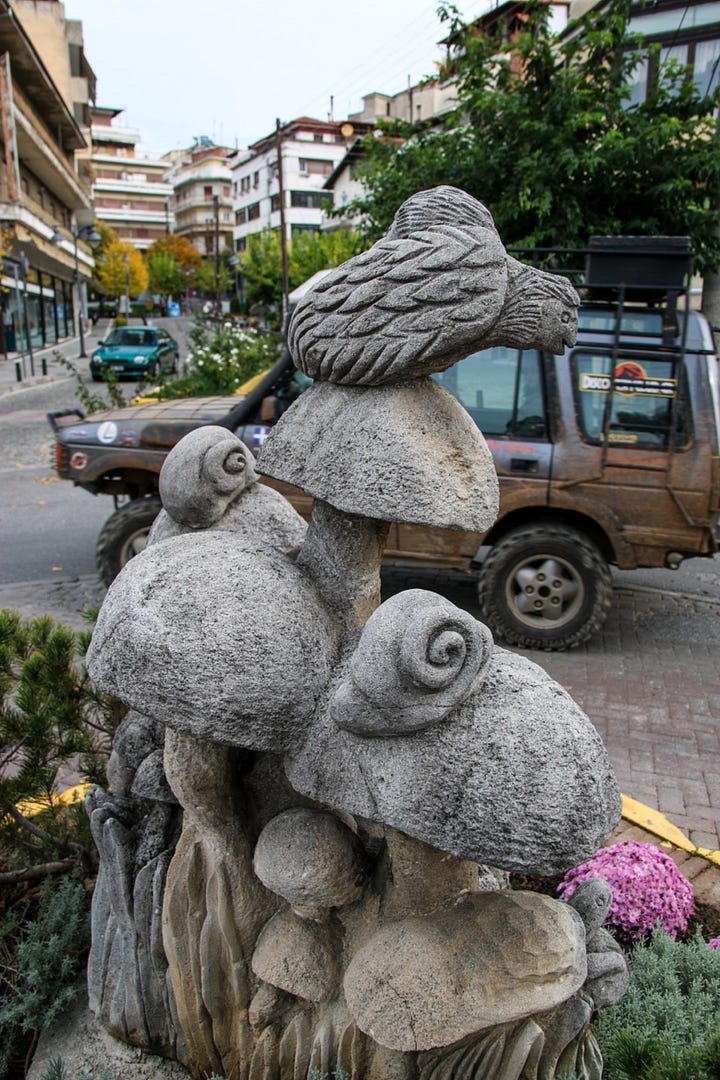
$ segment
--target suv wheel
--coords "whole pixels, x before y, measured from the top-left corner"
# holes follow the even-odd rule
[[[159,496],[154,496],[134,500],[122,506],[107,520],[99,535],[96,548],[96,563],[99,576],[105,585],[109,586],[126,563],[145,548],[150,529],[162,506]]]
[[[605,621],[611,604],[612,590],[610,570],[598,547],[584,534],[574,528],[548,524],[519,528],[508,533],[490,551],[479,573],[478,590],[480,605],[487,623],[496,635],[508,644],[547,650],[567,649],[579,644],[597,631]]]

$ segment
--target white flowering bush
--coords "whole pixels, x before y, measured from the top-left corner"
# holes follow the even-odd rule
[[[637,942],[658,927],[675,939],[678,932],[685,933],[695,909],[694,892],[691,883],[680,871],[670,856],[655,845],[633,841],[621,841],[611,846],[602,848],[587,862],[569,871],[558,887],[558,893],[568,901],[582,882],[591,878],[602,878],[611,886],[613,899],[606,923],[615,930],[619,939],[626,943]]]
[[[190,350],[186,363],[186,372],[183,378],[160,388],[159,397],[198,396],[233,393],[249,379],[272,366],[279,357],[282,349],[282,340],[279,334],[262,329],[249,328],[232,321],[217,324],[197,323],[189,333]]]

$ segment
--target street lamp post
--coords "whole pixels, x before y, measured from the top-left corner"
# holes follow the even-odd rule
[[[239,264],[240,260],[236,254],[233,254],[228,260],[228,262],[233,271],[235,297],[238,310],[238,314],[240,311],[239,273]]]
[[[24,251],[20,255],[20,263],[22,272],[23,286],[23,310],[27,348],[29,356],[31,377],[35,374],[34,360],[31,339],[31,331],[28,308],[28,276],[29,266],[27,257]],[[46,374],[45,369],[42,374]]]
[[[78,240],[82,239],[93,245],[101,242],[100,236],[92,224],[81,226],[73,224],[71,232],[74,246],[74,266],[76,290],[78,301],[78,319],[80,350],[78,358],[86,358],[83,323],[84,311],[82,287],[78,258]]]
[[[130,280],[129,257],[128,252],[124,252],[122,257],[125,271],[125,314],[128,324],[130,320]]]

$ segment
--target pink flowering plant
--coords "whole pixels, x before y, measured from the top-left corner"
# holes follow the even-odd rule
[[[591,878],[602,878],[612,887],[613,899],[606,923],[615,930],[619,939],[628,944],[640,940],[658,926],[673,938],[687,931],[689,918],[694,914],[695,904],[692,885],[679,870],[669,855],[654,845],[626,840],[600,850],[587,862],[569,871],[558,887],[558,892],[564,900],[569,900],[581,883]]]

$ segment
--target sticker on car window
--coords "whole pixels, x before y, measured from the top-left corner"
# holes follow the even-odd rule
[[[672,399],[677,393],[677,379],[649,377],[643,365],[635,361],[623,361],[615,368],[614,392],[626,396],[638,395],[646,397],[653,396]],[[609,392],[613,383],[610,374],[579,372],[579,386],[580,392]]]

